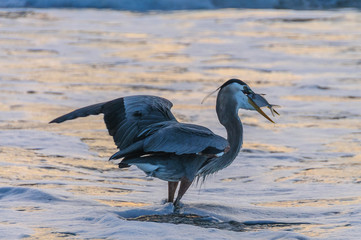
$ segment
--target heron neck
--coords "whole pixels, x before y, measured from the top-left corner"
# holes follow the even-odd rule
[[[242,124],[238,116],[238,112],[235,108],[234,111],[228,111],[229,110],[222,107],[216,109],[217,111],[218,117],[222,125],[226,128],[227,132],[227,139],[229,143],[230,147],[229,151],[224,154],[220,157],[214,160],[209,162],[203,167],[202,167],[198,173],[198,176],[203,176],[203,181],[207,175],[214,173],[224,168],[225,168],[231,164],[238,154],[242,145],[243,141],[243,129]],[[230,115],[231,112],[235,114]]]
[[[228,119],[228,121],[223,123],[223,124],[227,131],[227,139],[230,145],[230,150],[224,154],[221,158],[228,163],[226,166],[233,162],[234,158],[235,159],[239,152],[242,146],[243,142],[243,128],[242,123],[237,113],[235,113],[232,117]]]

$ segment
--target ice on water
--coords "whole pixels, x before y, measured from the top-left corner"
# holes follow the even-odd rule
[[[19,10],[0,9],[0,239],[30,238],[147,239],[243,239],[358,239],[361,233],[361,188],[360,103],[361,99],[360,58],[360,12],[352,9],[328,11],[258,10],[226,9],[222,10],[136,13],[106,10],[46,9]],[[244,148],[231,166],[210,177],[203,183],[194,184],[184,197],[180,216],[174,216],[171,204],[163,204],[167,193],[166,182],[146,177],[138,168],[118,169],[116,164],[106,161],[117,150],[106,130],[101,116],[93,116],[56,125],[47,123],[52,119],[79,107],[123,96],[137,94],[150,94],[169,98],[174,104],[173,112],[179,120],[204,125],[225,137],[224,128],[218,123],[214,109],[214,96],[201,106],[201,100],[226,80],[235,77],[245,80],[257,93],[265,93],[268,101],[281,106],[275,126],[252,111],[239,111],[244,125]]]

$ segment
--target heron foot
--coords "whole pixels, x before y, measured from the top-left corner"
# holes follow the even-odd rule
[[[184,177],[181,181],[180,186],[178,193],[178,195],[176,199],[173,204],[174,206],[174,213],[179,213],[180,207],[180,201],[183,196],[190,186],[191,186],[192,182],[185,178]]]
[[[179,214],[180,213],[181,205],[180,201],[178,201],[176,200],[173,204],[173,213],[175,214]]]

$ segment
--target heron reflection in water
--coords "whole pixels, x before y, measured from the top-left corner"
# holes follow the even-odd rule
[[[53,120],[49,123],[59,123],[76,118],[103,113],[106,126],[119,150],[109,160],[122,159],[119,164],[119,168],[126,168],[135,165],[149,176],[155,177],[168,182],[168,202],[173,202],[177,208],[181,199],[195,178],[209,175],[229,166],[237,156],[242,146],[243,140],[243,127],[237,111],[241,109],[256,110],[268,120],[273,122],[261,109],[261,107],[268,107],[273,115],[278,113],[273,109],[274,105],[269,104],[262,95],[254,93],[248,85],[239,79],[230,79],[217,89],[218,93],[216,105],[216,110],[219,121],[227,130],[227,139],[217,135],[207,128],[197,125],[178,122],[171,111],[172,103],[168,100],[160,97],[143,95],[125,97],[102,103],[91,105],[74,111]],[[174,197],[179,181],[180,185],[175,202]]]

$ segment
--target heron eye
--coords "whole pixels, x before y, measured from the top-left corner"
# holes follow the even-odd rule
[[[243,93],[246,94],[250,94],[251,92],[249,88],[247,87],[249,86],[244,86],[243,89]]]

